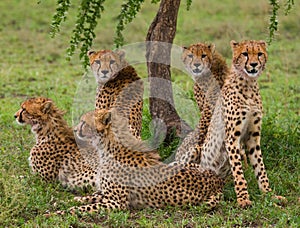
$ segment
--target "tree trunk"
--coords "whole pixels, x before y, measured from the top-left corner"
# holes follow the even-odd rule
[[[150,105],[150,112],[153,120],[160,119],[167,125],[167,133],[165,141],[168,143],[173,140],[175,130],[177,136],[184,137],[191,129],[185,122],[181,120],[175,108],[174,104],[171,80],[170,64],[171,58],[171,50],[176,31],[177,17],[180,4],[180,0],[161,0],[160,6],[156,16],[151,24],[146,38],[147,44],[147,51],[146,55],[150,88],[150,95],[149,99]]]

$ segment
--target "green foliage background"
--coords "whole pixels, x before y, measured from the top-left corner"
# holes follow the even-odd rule
[[[105,8],[104,5],[105,0],[82,0],[78,9],[76,24],[72,32],[72,36],[70,40],[70,45],[67,51],[68,57],[72,56],[77,48],[80,48],[80,59],[83,59],[84,68],[88,64],[88,60],[86,53],[92,45],[93,41],[96,36],[94,31],[98,23]],[[127,24],[131,23],[139,12],[143,3],[146,1],[142,0],[127,0],[122,3],[117,18],[116,29],[114,41],[117,48],[124,45],[125,40],[124,39],[123,32]],[[294,0],[286,0],[283,4],[276,0],[268,0],[271,8],[269,23],[269,33],[268,42],[270,45],[275,36],[275,32],[278,31],[278,22],[279,10],[283,8],[284,14],[288,16],[294,5]],[[52,28],[51,33],[53,37],[60,31],[61,24],[67,19],[67,15],[71,4],[71,0],[57,0],[57,7],[51,24]],[[186,9],[189,10],[192,4],[192,0],[186,0]],[[161,1],[157,0],[152,0],[151,3],[156,4]]]
[[[138,227],[230,227],[234,226],[253,227],[297,227],[300,223],[299,205],[300,189],[299,183],[300,151],[299,139],[300,87],[299,77],[300,71],[300,47],[299,2],[295,2],[295,6],[288,17],[284,15],[284,9],[279,10],[279,27],[276,36],[269,48],[269,59],[266,70],[259,81],[263,98],[264,110],[262,145],[264,158],[272,188],[278,194],[287,197],[288,201],[286,205],[278,205],[269,195],[265,196],[259,192],[251,167],[246,170],[246,178],[249,184],[249,191],[254,204],[252,208],[241,210],[236,205],[233,183],[229,181],[225,188],[224,199],[216,210],[207,212],[203,207],[179,208],[169,208],[162,210],[145,209],[140,211],[108,212],[104,211],[96,215],[78,217],[74,216],[54,217],[47,219],[42,215],[48,210],[52,211],[68,208],[76,204],[72,201],[74,194],[55,183],[49,184],[44,182],[38,177],[31,173],[27,159],[35,140],[29,128],[16,125],[13,115],[19,108],[20,103],[30,96],[46,96],[52,98],[60,108],[67,111],[66,118],[72,125],[72,115],[71,110],[78,83],[82,78],[83,70],[78,57],[79,51],[75,49],[75,55],[66,62],[66,50],[69,46],[69,42],[76,19],[79,0],[74,0],[69,7],[68,19],[63,24],[55,38],[51,38],[51,21],[57,5],[52,1],[42,1],[38,5],[36,0],[1,0],[0,5],[1,10],[0,19],[0,155],[0,227]],[[268,39],[269,14],[271,10],[268,0],[244,1],[223,0],[211,1],[199,0],[193,2],[190,11],[186,11],[184,1],[179,12],[177,33],[174,43],[182,46],[201,41],[211,41],[215,43],[218,51],[222,53],[230,63],[231,54],[229,40],[256,39]],[[115,26],[118,21],[114,15],[118,15],[122,2],[115,0],[105,1],[105,9],[95,31],[94,49],[114,48]],[[123,34],[125,44],[144,41],[147,30],[156,13],[158,5],[145,2],[135,20],[126,26]],[[173,83],[184,91],[179,97],[193,102],[192,88],[193,82],[186,74],[174,69],[172,73]],[[144,138],[148,137],[149,133],[147,129],[150,118],[146,104],[144,110]],[[171,147],[162,147],[160,151],[164,158],[177,147],[175,142]],[[135,66],[142,77],[147,78],[147,72],[144,64]],[[186,112],[182,100],[175,105],[181,114]]]

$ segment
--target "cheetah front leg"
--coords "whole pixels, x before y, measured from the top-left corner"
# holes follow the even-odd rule
[[[89,197],[84,197],[79,201],[82,202],[96,202],[85,205],[72,207],[65,211],[59,210],[54,213],[48,213],[44,216],[49,217],[53,215],[63,215],[69,213],[74,215],[74,214],[78,213],[82,214],[83,213],[88,213],[90,214],[99,212],[104,209],[108,210],[112,210],[116,209],[119,210],[124,210],[128,208],[129,208],[128,194],[127,190],[124,190],[121,195],[114,191],[107,192],[107,191],[102,194],[100,192]]]
[[[99,202],[97,203],[96,203],[80,206],[76,206],[72,207],[66,211],[59,210],[54,213],[49,213],[44,215],[47,217],[49,217],[55,215],[63,215],[69,213],[73,215],[76,215],[77,213],[81,214],[86,213],[92,214],[93,213],[97,213],[104,209],[109,211],[112,210],[116,209],[119,210],[123,210],[127,208],[124,204],[116,202],[115,200],[110,199],[106,199],[101,202],[98,201],[102,201],[100,199],[96,200]]]
[[[77,212],[81,214],[83,213],[87,213],[91,214],[92,213],[96,213],[104,209],[109,210],[116,210],[114,209],[120,210],[124,210],[128,208],[128,206],[127,197],[121,197],[119,196],[111,198],[105,196],[100,198],[100,196],[98,196],[98,197],[95,201],[98,203],[94,203],[76,207],[73,207],[68,210],[68,212],[72,214],[76,214]]]
[[[221,192],[219,192],[214,195],[210,196],[206,202],[205,203],[208,207],[210,209],[214,209],[219,203],[223,195],[223,193]]]
[[[269,185],[269,182],[264,164],[261,150],[260,146],[261,122],[261,117],[254,113],[253,117],[254,117],[250,126],[249,125],[248,139],[245,143],[249,152],[249,155],[250,163],[254,169],[255,175],[258,182],[259,188],[262,192],[266,193],[267,192],[271,192],[272,190]],[[285,197],[281,196],[274,195],[273,197],[278,200],[282,203],[286,203],[287,201]]]
[[[74,197],[74,200],[81,203],[85,203],[92,204],[96,203],[101,202],[102,196],[101,197],[101,192],[99,191],[92,194],[93,195],[84,196],[80,196]]]
[[[247,187],[247,182],[244,176],[241,160],[241,148],[240,143],[242,128],[241,120],[238,119],[235,124],[236,124],[234,129],[228,124],[225,126],[226,130],[226,139],[225,144],[229,159],[230,167],[231,165],[231,171],[234,179],[235,193],[236,191],[238,205],[242,207],[246,207],[251,205],[251,203],[248,192]]]
[[[249,135],[248,139],[245,143],[247,148],[249,152],[249,157],[250,163],[254,169],[255,175],[257,179],[259,187],[259,189],[263,192],[268,192],[272,191],[269,185],[269,181],[267,175],[263,160],[260,145],[261,123],[261,119],[260,117],[256,115],[258,113],[255,113],[253,119],[250,124],[248,134]],[[254,117],[257,116],[256,118]]]

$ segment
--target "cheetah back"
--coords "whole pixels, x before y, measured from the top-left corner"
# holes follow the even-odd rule
[[[39,97],[29,99],[23,102],[20,110],[16,112],[15,117],[18,123],[30,125],[33,133],[36,135],[36,143],[31,150],[29,159],[32,171],[39,174],[45,181],[52,181],[58,179],[62,184],[72,188],[79,187],[85,187],[90,185],[95,187],[95,179],[97,172],[88,165],[88,161],[81,154],[78,148],[71,128],[67,124],[63,117],[64,112],[60,110],[54,105],[53,101],[47,98]],[[94,152],[93,159],[98,158],[94,150]]]

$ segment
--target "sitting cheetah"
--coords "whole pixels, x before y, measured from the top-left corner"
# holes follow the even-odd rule
[[[93,150],[90,148],[83,148],[81,152],[76,143],[72,130],[67,124],[63,117],[64,112],[58,109],[55,105],[52,100],[41,97],[36,98],[32,98],[25,101],[21,104],[21,109],[16,112],[14,116],[19,124],[27,124],[31,126],[31,130],[36,136],[36,144],[31,150],[29,160],[33,172],[38,173],[44,180],[49,181],[58,179],[63,185],[71,188],[92,186],[92,187],[96,188],[97,167],[99,166],[99,159],[97,151]]]
[[[226,76],[229,72],[229,68],[228,68],[224,58],[215,50],[215,44],[210,44],[198,43],[189,46],[188,48],[183,48],[182,56],[182,60],[186,68],[193,78],[195,82],[194,89],[194,93],[199,109],[202,110],[201,114],[201,118],[195,130],[187,135],[179,147],[176,152],[175,161],[186,162],[200,163],[201,157],[201,148],[203,144],[216,102],[218,98]]]
[[[92,213],[98,211],[102,208],[111,209],[126,209],[150,207],[161,208],[169,205],[174,206],[191,205],[198,205],[202,202],[206,202],[211,207],[216,206],[222,193],[223,184],[223,180],[219,178],[211,171],[205,171],[197,164],[179,164],[175,162],[168,165],[160,162],[158,154],[146,145],[142,141],[135,138],[128,130],[128,121],[114,109],[109,111],[96,109],[95,115],[88,113],[82,117],[80,124],[77,127],[78,136],[83,139],[92,137],[94,143],[98,145],[101,162],[98,180],[99,180],[99,192],[91,196],[83,197],[76,197],[77,201],[84,203],[89,203],[88,205],[70,208],[70,212],[75,214],[75,211]],[[64,211],[57,211],[56,214],[64,214]]]
[[[221,177],[226,177],[231,170],[234,179],[236,196],[239,206],[244,207],[251,205],[247,188],[247,183],[244,177],[241,161],[241,143],[243,143],[248,151],[248,155],[250,162],[254,169],[257,180],[261,191],[266,192],[271,191],[265,168],[263,161],[260,145],[261,126],[262,116],[262,102],[257,81],[258,76],[263,72],[267,59],[266,43],[263,41],[251,41],[239,42],[231,41],[231,45],[233,53],[232,65],[230,73],[226,79],[214,111],[203,148],[200,166],[205,169],[208,168],[213,170]]]
[[[189,72],[195,82],[194,87],[194,97],[201,112],[204,107],[206,92],[207,94],[208,89],[212,83],[216,86],[219,85],[218,89],[222,88],[226,76],[229,72],[229,69],[224,58],[215,49],[215,44],[197,43],[198,44],[193,44],[188,47],[183,47],[181,58],[187,71]]]
[[[106,50],[95,51],[91,50],[87,52],[90,62],[90,66],[98,84],[97,93],[95,103],[95,108],[104,109],[108,110],[113,107],[115,107],[117,102],[118,102],[117,108],[119,112],[129,120],[129,124],[130,130],[135,137],[140,138],[142,122],[143,93],[144,91],[143,82],[131,65],[129,65],[125,59],[125,52],[121,50],[116,51]],[[121,103],[119,100],[122,98]]]

